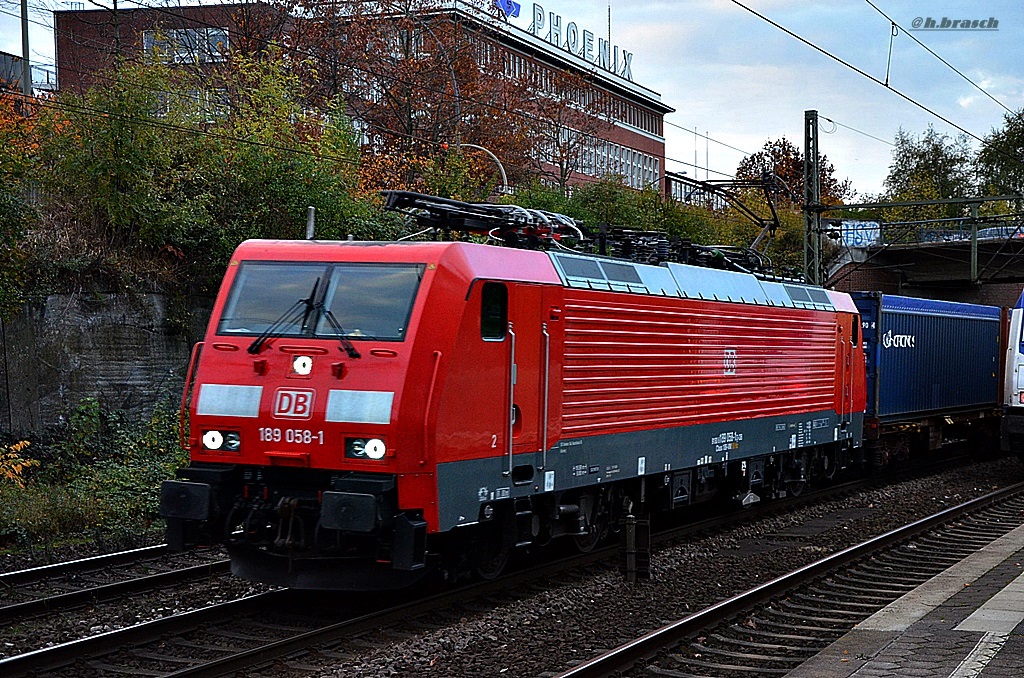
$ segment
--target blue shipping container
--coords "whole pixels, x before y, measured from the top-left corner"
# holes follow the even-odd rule
[[[887,295],[875,292],[858,292],[851,295],[861,314],[863,343],[867,359],[868,416],[887,421],[921,418],[932,415],[999,407],[1000,311],[998,307]]]

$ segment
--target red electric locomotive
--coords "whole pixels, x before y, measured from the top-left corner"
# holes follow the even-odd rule
[[[590,549],[625,512],[678,508],[726,492],[743,503],[798,490],[815,475],[829,476],[859,452],[865,407],[864,366],[858,313],[849,296],[791,282],[771,282],[747,273],[670,263],[650,265],[572,252],[559,243],[556,217],[511,207],[476,206],[395,191],[388,200],[440,228],[483,233],[529,249],[456,242],[247,241],[233,255],[204,341],[195,348],[186,395],[190,465],[162,487],[161,504],[172,546],[207,540],[227,544],[237,575],[298,588],[365,589],[403,587],[432,569],[496,577],[514,548],[570,535],[581,549]]]

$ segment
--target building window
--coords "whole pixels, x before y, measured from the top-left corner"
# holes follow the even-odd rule
[[[196,28],[153,30],[144,31],[143,36],[144,49],[148,53],[156,53],[158,57],[169,63],[208,63],[225,61],[228,49],[228,28],[215,28]]]

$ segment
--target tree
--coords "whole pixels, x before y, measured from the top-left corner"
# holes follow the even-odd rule
[[[509,127],[500,123],[503,101],[508,95],[508,84],[495,77],[492,69],[480,66],[480,44],[466,31],[457,15],[443,9],[447,4],[434,0],[387,0],[372,2],[358,0],[347,3],[300,2],[289,55],[294,70],[310,86],[307,93],[309,105],[318,106],[341,97],[371,154],[401,156],[403,173],[397,186],[392,182],[388,187],[413,187],[419,179],[418,169],[463,142],[482,145],[502,157],[512,157],[523,135],[505,134]],[[393,180],[395,165],[383,164],[365,180],[379,175]],[[472,157],[469,162],[482,171],[489,160]],[[471,4],[482,10],[490,7],[484,0],[472,0]],[[282,8],[289,11],[294,6],[286,2]]]
[[[1024,109],[1013,113],[1007,113],[1004,117],[1004,125],[1002,129],[994,129],[986,138],[976,158],[979,186],[983,195],[1024,195]]]
[[[307,83],[303,83],[290,62],[280,51],[271,50],[253,57],[240,54],[232,57],[230,70],[221,79],[210,82],[223,96],[223,111],[207,123],[209,154],[207,193],[213,227],[194,230],[182,244],[195,267],[212,258],[220,267],[237,244],[248,238],[304,238],[308,206],[316,207],[317,237],[343,239],[351,235],[360,239],[386,239],[393,236],[401,222],[381,216],[376,195],[371,200],[360,192],[360,148],[340,97],[310,108]]]
[[[38,130],[38,104],[27,101],[15,92],[0,90],[0,318],[8,317],[16,311],[21,302],[25,272],[24,236],[34,220],[34,210],[25,198],[34,180],[33,171],[40,141]]]
[[[158,60],[120,66],[107,82],[80,95],[64,93],[48,108],[41,126],[38,176],[44,177],[41,225],[32,237],[32,272],[43,285],[63,286],[101,278],[106,287],[145,282],[164,289],[209,289],[219,281],[230,253],[245,238],[303,238],[308,205],[317,207],[318,236],[343,239],[350,235],[363,239],[390,237],[401,227],[398,219],[380,216],[379,198],[367,199],[360,192],[359,146],[341,100],[327,101],[321,109],[308,108],[305,88],[280,53],[269,50],[254,57],[239,55],[197,83],[194,71],[169,67]]]
[[[571,180],[581,173],[593,176],[599,172],[596,161],[601,135],[610,129],[607,112],[585,105],[594,87],[585,76],[567,71],[557,73],[535,62],[530,72],[535,76],[525,78],[522,84],[528,97],[525,107],[525,125],[530,136],[536,143],[529,156],[534,173],[554,183],[565,193]]]
[[[790,195],[780,194],[777,199],[790,205],[802,205],[804,197],[804,154],[792,143],[783,137],[777,140],[767,140],[761,150],[746,157],[737,166],[736,175],[737,179],[760,180],[765,173],[771,173],[780,178],[790,190]],[[820,172],[819,179],[822,203],[828,205],[841,205],[855,194],[849,179],[839,180],[835,174],[835,169],[824,154],[819,157]]]
[[[79,227],[78,235],[84,243],[105,243],[119,249],[156,249],[168,243],[178,224],[197,219],[207,220],[194,209],[193,195],[183,188],[182,179],[190,175],[199,159],[200,140],[187,129],[194,111],[194,102],[172,93],[183,90],[174,84],[171,71],[161,64],[124,64],[118,69],[111,82],[91,87],[83,95],[64,93],[46,119],[49,138],[43,150],[46,171],[45,188],[66,208]]]
[[[938,133],[930,125],[925,132],[918,136],[901,129],[897,132],[888,175],[884,182],[883,200],[893,202],[923,201],[966,197],[974,193],[973,153],[965,134],[954,138]],[[883,211],[884,220],[892,222],[965,216],[964,205],[951,204],[915,207],[891,208]]]
[[[587,76],[551,68],[525,56],[512,54],[490,42],[496,39],[474,23],[469,25],[444,0],[359,0],[343,3],[322,3],[311,0],[279,0],[281,11],[295,14],[294,28],[289,35],[289,60],[303,81],[311,84],[308,93],[310,106],[341,96],[360,134],[367,153],[378,156],[366,165],[363,185],[381,188],[411,188],[423,190],[437,181],[436,168],[448,166],[462,143],[482,146],[501,159],[512,183],[524,183],[538,175],[564,188],[595,156],[595,138],[609,126],[594,97]],[[493,162],[485,155],[466,152],[467,177],[494,178]],[[469,11],[494,12],[493,2],[469,0]]]

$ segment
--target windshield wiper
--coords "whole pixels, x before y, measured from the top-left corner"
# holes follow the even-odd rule
[[[313,302],[320,282],[319,276],[314,283],[311,293],[308,298],[299,299],[260,334],[250,345],[247,350],[249,354],[258,354],[266,341],[281,334],[281,330],[285,327],[300,319],[298,312],[301,311],[302,323],[300,327],[305,327],[311,314],[316,307]]]
[[[361,358],[361,355],[352,343],[347,338],[344,330],[331,310],[324,307],[323,301],[316,306],[321,312],[328,323],[336,334],[341,345],[341,347],[350,358],[355,359]]]

